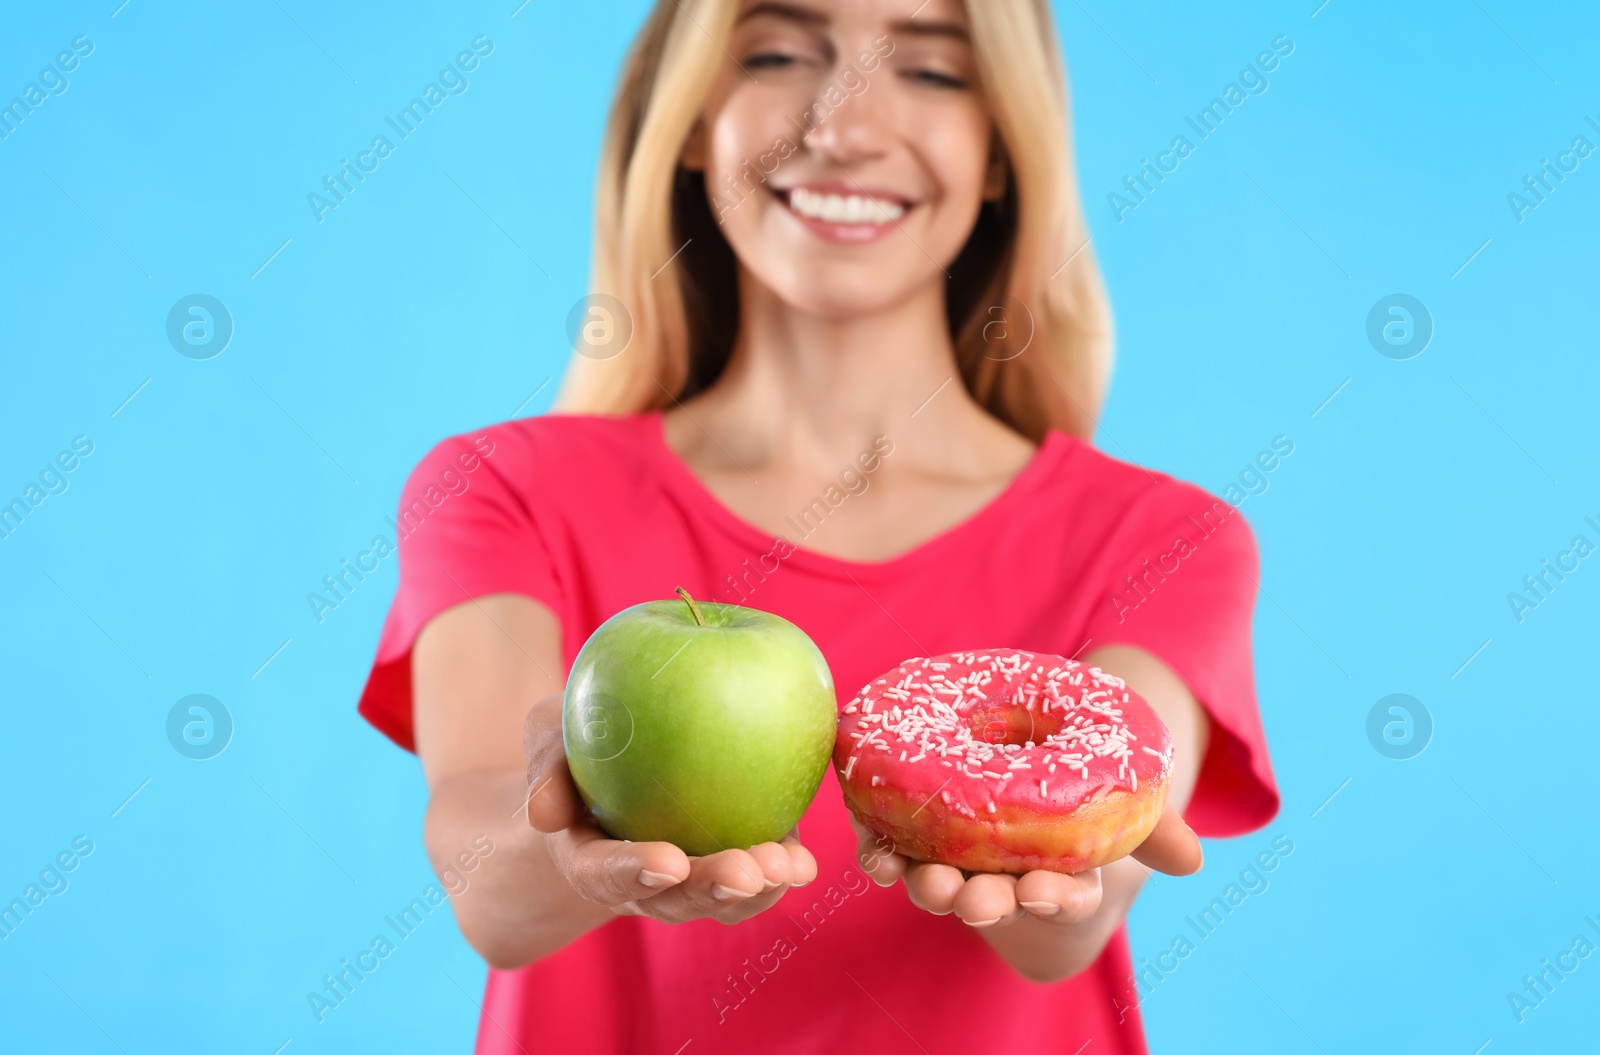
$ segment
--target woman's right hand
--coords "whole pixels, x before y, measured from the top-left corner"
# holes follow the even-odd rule
[[[588,812],[569,774],[561,730],[562,696],[552,695],[538,701],[527,714],[524,731],[528,786],[526,814],[529,825],[545,834],[549,856],[560,873],[581,897],[623,915],[644,915],[670,924],[708,917],[729,924],[740,922],[772,906],[790,886],[804,886],[817,877],[817,862],[792,831],[780,842],[766,842],[747,849],[730,849],[702,857],[691,857],[672,843],[619,841],[606,836]]]

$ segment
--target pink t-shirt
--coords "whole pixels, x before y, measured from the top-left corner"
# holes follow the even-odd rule
[[[829,662],[841,706],[863,685],[909,657],[983,648],[1011,648],[1074,656],[1117,642],[1146,649],[1179,674],[1213,719],[1210,743],[1186,819],[1203,836],[1241,835],[1270,821],[1279,801],[1255,698],[1250,641],[1259,562],[1252,533],[1239,512],[1189,484],[1110,458],[1083,441],[1054,430],[1007,489],[972,517],[896,558],[865,564],[808,550],[804,539],[873,478],[858,465],[806,511],[796,510],[783,539],[772,538],[722,505],[665,443],[659,412],[623,417],[556,415],[513,421],[442,442],[413,471],[401,501],[400,582],[360,704],[361,713],[399,745],[414,750],[410,660],[413,641],[430,618],[475,596],[518,592],[544,603],[560,618],[566,667],[594,629],[617,610],[685,588],[698,599],[746,604],[782,615],[809,633]],[[1044,986],[1023,979],[955,916],[936,917],[912,907],[902,886],[879,889],[862,874],[838,784],[831,770],[799,827],[820,868],[816,882],[787,892],[774,908],[736,927],[704,920],[674,927],[638,917],[618,918],[525,969],[490,972],[477,1046],[479,1054],[798,1053],[845,1051],[952,1053],[1015,1051],[1134,1055],[1145,1051],[1126,932],[1120,927],[1094,965],[1068,981]],[[892,436],[873,453],[892,461]]]

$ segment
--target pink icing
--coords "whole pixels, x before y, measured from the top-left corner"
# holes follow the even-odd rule
[[[924,803],[938,795],[947,808],[981,821],[996,808],[1033,810],[1043,815],[1068,816],[1084,803],[1118,790],[1135,792],[1167,777],[1173,752],[1169,733],[1150,705],[1112,674],[1062,657],[1010,649],[986,649],[908,660],[863,688],[842,710],[833,759],[841,781],[861,790],[877,788]]]

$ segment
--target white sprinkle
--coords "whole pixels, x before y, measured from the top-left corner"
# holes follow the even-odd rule
[[[1045,797],[1047,793],[1047,783],[1045,780],[1041,780],[1039,785],[1041,797]]]
[[[844,771],[844,776],[846,780],[850,779],[855,765],[857,761],[857,756],[852,755],[847,761]]]
[[[994,802],[990,801],[987,805],[987,811],[990,813],[996,813],[996,806]]]
[[[856,723],[849,731],[857,756],[868,747],[914,765],[935,754],[943,766],[980,785],[985,775],[1003,782],[1020,769],[1033,769],[1033,753],[1042,750],[1042,764],[1052,775],[1059,763],[1076,777],[1102,784],[1095,792],[1102,797],[1136,779],[1131,759],[1136,748],[1157,756],[1168,769],[1173,752],[1144,748],[1125,723],[1122,706],[1133,698],[1125,683],[1101,670],[1069,659],[1046,671],[1035,653],[1016,651],[1008,653],[957,652],[936,662],[926,658],[907,660],[895,671],[871,683],[844,708]],[[992,744],[975,737],[970,722],[971,708],[985,701],[1049,717],[1055,733],[1036,734],[1025,744]],[[969,817],[977,814],[957,798],[950,808]],[[996,760],[1005,762],[998,773],[987,766]],[[959,677],[944,674],[959,664]],[[1048,782],[1041,779],[1041,796],[1047,792]],[[873,786],[887,785],[886,777]]]
[[[884,782],[879,775],[874,775],[871,780],[871,786],[878,786]]]

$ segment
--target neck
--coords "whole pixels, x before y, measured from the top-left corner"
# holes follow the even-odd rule
[[[826,466],[847,460],[881,434],[930,460],[963,459],[960,447],[978,430],[996,428],[997,422],[972,400],[959,376],[955,351],[948,332],[943,284],[932,283],[882,311],[844,318],[818,316],[785,303],[742,269],[740,278],[741,324],[727,368],[714,386],[695,401],[692,413],[740,460],[794,459]]]

